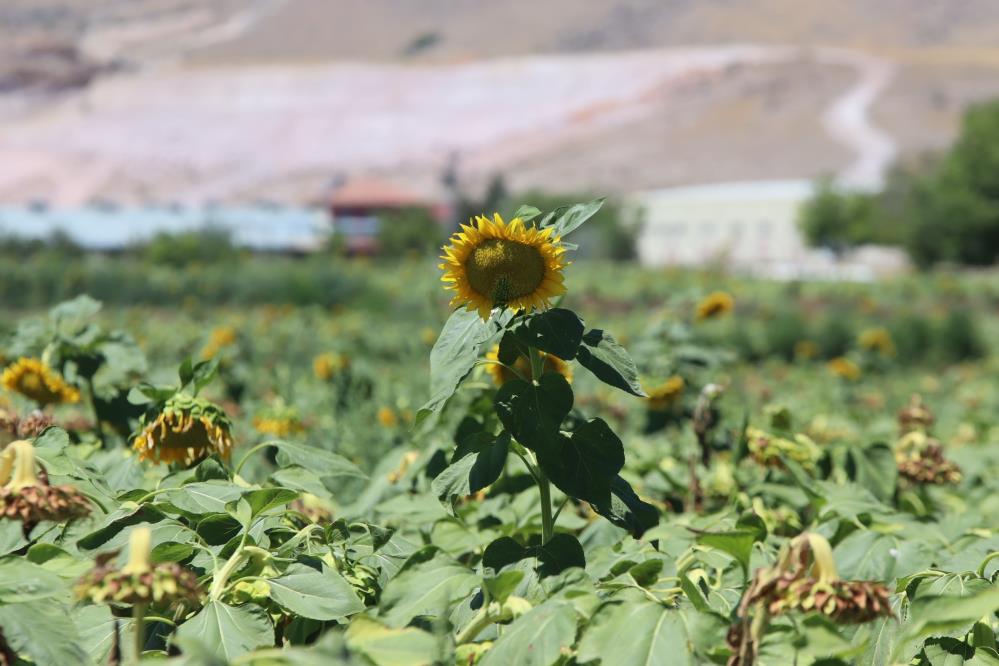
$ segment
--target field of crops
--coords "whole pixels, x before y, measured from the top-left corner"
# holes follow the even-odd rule
[[[201,297],[191,276],[170,303],[106,307],[84,295],[42,311],[32,308],[2,313],[0,425],[0,664],[113,664],[143,661],[183,664],[566,665],[996,664],[999,597],[999,284],[988,276],[937,273],[874,284],[774,284],[708,273],[655,271],[619,264],[573,263],[567,237],[592,209],[582,205],[543,215],[525,208],[526,227],[487,221],[451,242],[444,283],[436,261],[350,262],[339,268],[334,305],[250,304],[226,307]]]

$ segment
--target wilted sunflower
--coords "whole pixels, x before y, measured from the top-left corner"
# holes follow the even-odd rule
[[[41,360],[36,358],[20,358],[4,370],[0,382],[7,390],[16,392],[33,400],[42,406],[64,403],[77,403],[80,399],[80,391],[66,382],[63,377],[53,370]]]
[[[53,486],[40,480],[35,472],[34,447],[26,439],[10,443],[0,454],[0,482],[6,483],[0,490],[0,518],[18,520],[23,523],[25,536],[39,522],[45,520],[62,522],[90,514],[90,505],[87,499],[71,485]]]
[[[699,321],[714,318],[728,313],[732,311],[734,307],[734,299],[729,293],[722,291],[716,291],[711,293],[699,302],[696,309],[696,319]]]
[[[497,344],[487,355],[487,359],[491,362],[486,365],[486,369],[497,386],[501,386],[511,380],[520,378],[508,367],[499,363],[499,348]],[[542,360],[544,373],[553,372],[562,376],[571,383],[573,375],[570,364],[554,355],[543,352],[539,352]],[[521,377],[530,378],[532,373],[530,358],[520,354],[512,366]]]
[[[868,351],[876,352],[887,357],[895,355],[896,350],[894,342],[890,333],[885,327],[877,327],[865,330],[858,335],[858,343],[861,348]]]
[[[440,266],[445,272],[441,280],[447,284],[445,288],[457,292],[450,304],[477,310],[483,320],[488,319],[494,307],[507,307],[516,310],[528,310],[548,307],[551,299],[565,292],[562,270],[567,264],[563,260],[564,249],[559,238],[553,238],[553,228],[527,227],[519,217],[505,223],[498,213],[491,219],[481,216],[452,236],[441,257],[444,261]]]
[[[139,453],[140,460],[149,460],[168,463],[178,462],[191,463],[217,451],[223,458],[228,458],[232,448],[231,423],[223,410],[209,401],[178,392],[168,400],[159,412],[144,414],[140,421],[140,429],[133,439],[133,449]]]
[[[660,385],[646,389],[648,408],[654,411],[661,411],[666,409],[680,398],[686,386],[684,378],[678,375],[672,375]]]
[[[126,565],[119,570],[111,560],[101,563],[82,578],[77,585],[76,593],[79,598],[98,603],[117,603],[133,605],[158,604],[167,605],[176,601],[183,601],[195,606],[202,595],[195,574],[177,563],[167,562],[154,565],[150,563],[151,545],[151,530],[146,527],[134,527],[131,532],[129,540],[129,557]]]
[[[859,379],[861,375],[861,369],[856,363],[844,357],[837,357],[830,360],[827,365],[828,370],[833,374],[848,381],[855,381]]]

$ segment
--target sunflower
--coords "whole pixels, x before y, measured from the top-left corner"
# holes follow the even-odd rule
[[[18,520],[23,523],[23,531],[26,536],[36,524],[44,520],[62,522],[86,516],[90,513],[90,503],[83,494],[70,485],[51,486],[36,475],[34,448],[28,440],[18,440],[8,445],[0,455],[0,480],[5,484],[0,489],[0,518]]]
[[[816,342],[809,340],[800,340],[794,346],[794,354],[795,358],[805,360],[812,359],[818,356],[821,350]]]
[[[486,369],[497,386],[501,386],[511,380],[520,378],[517,373],[522,377],[531,377],[532,371],[530,359],[520,353],[512,366],[516,373],[506,366],[499,363],[499,346],[495,345],[487,355],[487,359],[491,362],[486,365]],[[543,352],[539,352],[542,360],[544,373],[553,372],[562,376],[570,383],[573,377],[571,367],[568,363],[554,355]]]
[[[850,360],[844,357],[836,357],[828,362],[827,367],[831,373],[848,381],[855,381],[859,379],[861,375],[861,370],[857,364]]]
[[[133,438],[133,449],[138,452],[140,460],[150,460],[167,463],[178,462],[192,463],[217,451],[223,458],[228,458],[232,448],[231,423],[223,410],[213,403],[178,392],[169,399],[158,413],[143,415],[140,421],[140,430]]]
[[[391,407],[383,406],[377,411],[377,419],[381,426],[388,429],[398,427],[399,418],[396,412]]]
[[[119,569],[112,558],[100,564],[83,577],[77,584],[75,591],[78,598],[98,603],[143,604],[153,604],[166,606],[174,602],[181,602],[195,606],[200,600],[202,592],[195,573],[179,564],[171,562],[152,564],[151,559],[151,530],[147,527],[136,527],[131,530],[129,541],[129,557],[126,565]]]
[[[214,357],[225,348],[232,346],[237,342],[237,332],[235,328],[231,326],[221,326],[212,330],[209,341],[204,347],[201,352],[202,358],[208,360]]]
[[[265,411],[260,415],[253,417],[253,425],[257,432],[278,437],[285,437],[305,431],[305,426],[296,409],[282,405],[278,405]]]
[[[648,395],[647,402],[648,407],[655,411],[660,411],[664,410],[675,402],[682,394],[685,388],[685,382],[684,378],[678,375],[673,375],[660,385],[646,390]]]
[[[732,311],[734,307],[734,299],[729,293],[722,291],[716,291],[711,293],[699,302],[696,309],[696,319],[700,321],[721,316]]]
[[[63,377],[49,367],[46,363],[36,358],[21,358],[6,368],[0,378],[0,382],[7,390],[19,393],[33,400],[42,406],[63,403],[77,403],[80,399],[80,391],[66,382]]]
[[[875,352],[887,357],[894,356],[896,351],[895,344],[889,331],[882,327],[877,327],[865,330],[859,335],[858,340],[859,346],[865,350]]]
[[[316,378],[322,381],[329,381],[337,374],[349,368],[350,363],[349,358],[343,355],[328,352],[317,355],[313,360],[313,371]]]
[[[488,319],[494,307],[508,307],[515,310],[528,310],[548,307],[552,298],[564,293],[562,269],[567,265],[562,256],[565,250],[551,228],[527,227],[519,217],[505,223],[498,213],[491,219],[480,216],[451,237],[449,246],[445,246],[440,267],[444,272],[441,280],[447,284],[444,288],[456,292],[451,302],[452,307],[465,306],[468,310],[476,309],[483,320]]]

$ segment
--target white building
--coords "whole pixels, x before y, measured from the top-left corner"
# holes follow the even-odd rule
[[[671,188],[635,193],[631,201],[643,210],[644,225],[639,240],[639,256],[644,264],[702,266],[719,263],[727,267],[754,269],[762,265],[799,264],[807,260],[811,252],[805,245],[797,226],[798,213],[803,202],[811,195],[814,186],[810,181],[794,180],[732,183]]]

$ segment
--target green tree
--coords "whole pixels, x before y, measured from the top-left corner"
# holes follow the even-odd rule
[[[429,254],[437,252],[444,240],[444,230],[427,209],[416,207],[383,212],[379,217],[378,251],[381,256],[396,257],[407,254]]]
[[[818,182],[815,194],[804,205],[799,216],[799,225],[808,243],[813,246],[828,248],[836,252],[841,252],[850,247],[878,241],[878,236],[876,232],[877,200],[874,195],[862,192],[847,191],[835,185],[831,179],[825,178]]]

